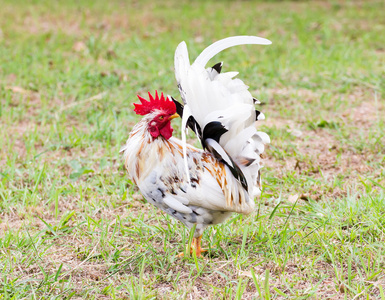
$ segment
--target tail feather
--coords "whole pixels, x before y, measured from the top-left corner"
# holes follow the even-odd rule
[[[183,101],[186,105],[185,94],[181,86],[181,82],[185,81],[188,70],[190,67],[188,52],[186,43],[183,40],[178,46],[175,53],[174,60],[175,75],[178,83],[178,87]]]
[[[222,73],[222,63],[216,64],[211,68],[205,69],[207,62],[214,56],[223,50],[233,46],[245,44],[256,44],[267,45],[272,43],[268,40],[263,38],[250,36],[236,36],[221,40],[207,47],[197,58],[190,67],[187,47],[184,42],[179,44],[175,53],[175,75],[184,105],[184,109],[182,125],[182,137],[184,152],[186,152],[186,142],[185,129],[193,125],[187,122],[191,115],[195,123],[194,128],[202,128],[204,133],[207,124],[212,124],[221,131],[217,135],[210,131],[210,137],[200,136],[203,146],[217,155],[220,153],[221,158],[231,170],[236,170],[236,178],[250,194],[254,194],[254,187],[258,180],[260,155],[264,150],[264,145],[270,141],[266,133],[257,132],[254,124],[256,120],[264,119],[264,115],[254,109],[254,104],[258,101],[251,95],[243,81],[235,77],[239,72]],[[211,145],[215,139],[215,147]],[[208,141],[214,136],[214,140]]]
[[[220,52],[228,48],[239,45],[250,44],[255,44],[268,45],[272,42],[266,39],[254,36],[235,36],[233,37],[229,37],[218,41],[214,43],[208,47],[204,50],[202,52],[193,63],[200,65],[204,67],[210,59]]]

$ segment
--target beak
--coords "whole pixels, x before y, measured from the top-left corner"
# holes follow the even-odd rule
[[[169,117],[169,120],[171,120],[175,118],[178,118],[179,116],[180,115],[176,113],[172,115]]]

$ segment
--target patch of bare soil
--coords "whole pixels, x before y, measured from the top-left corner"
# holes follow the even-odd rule
[[[359,176],[366,174],[373,174],[374,170],[370,162],[377,159],[376,154],[366,150],[358,151],[340,140],[339,137],[332,128],[323,128],[321,127],[311,130],[308,125],[301,122],[301,120],[292,120],[280,118],[271,118],[264,121],[263,125],[267,127],[275,127],[279,129],[290,133],[295,140],[279,146],[283,150],[287,150],[287,154],[281,159],[269,156],[265,160],[265,165],[269,168],[273,169],[277,176],[283,176],[289,172],[293,172],[310,176],[314,178],[322,178],[332,182],[337,177],[345,180],[347,186],[359,181]],[[338,122],[343,122],[342,127],[347,129],[350,135],[351,139],[357,139],[356,132],[357,127],[365,133],[369,133],[380,120],[380,116],[384,114],[384,106],[379,99],[374,98],[370,100],[362,100],[364,93],[358,90],[354,95],[348,95],[349,99],[357,104],[347,108],[341,113],[331,114],[331,120],[337,118]],[[303,97],[314,98],[320,96],[310,91],[295,91]],[[273,91],[273,93],[287,96],[293,94],[293,91],[283,89]],[[345,191],[336,189],[328,195],[333,198],[339,195]],[[293,145],[295,148],[295,156],[290,149]],[[372,141],[364,141],[369,143]],[[274,139],[272,143],[274,146]]]
[[[14,86],[10,85],[5,87],[6,90],[10,90],[12,93],[11,101],[9,105],[15,108],[15,112],[22,107],[23,111],[23,117],[16,122],[8,123],[0,119],[0,123],[4,137],[1,137],[3,141],[9,140],[11,144],[7,145],[12,148],[12,154],[17,153],[19,158],[25,157],[26,153],[25,136],[31,132],[37,130],[40,132],[47,132],[49,126],[43,126],[35,122],[34,119],[39,114],[42,105],[41,101],[41,97],[39,93],[31,89],[26,89],[19,86]],[[0,165],[6,162],[7,156],[10,154],[6,146],[0,150]],[[40,147],[43,145],[36,145],[36,147]]]
[[[352,107],[347,108],[341,115],[346,118],[349,122],[352,122],[358,126],[362,126],[370,131],[370,127],[377,122],[384,119],[380,117],[385,114],[384,108],[384,104],[376,98],[372,99],[374,100],[361,102],[358,106]]]
[[[124,40],[129,35],[135,32],[140,32],[145,37],[155,37],[161,33],[171,29],[169,22],[162,21],[162,18],[156,17],[150,11],[148,6],[145,9],[139,8],[133,13],[129,17],[125,14],[115,10],[108,14],[103,13],[96,15],[89,10],[79,11],[73,11],[72,13],[61,16],[57,14],[54,17],[49,14],[41,14],[38,18],[34,16],[30,15],[25,16],[23,20],[18,23],[19,30],[27,31],[31,34],[54,33],[61,32],[67,35],[82,38],[88,35],[90,29],[94,32],[104,36],[108,35],[111,40]],[[149,30],[149,24],[152,24]]]
[[[270,96],[271,100],[275,101],[273,99],[279,97],[287,99],[294,97],[300,98],[302,102],[303,101],[309,102],[320,98],[321,94],[327,92],[323,90],[318,90],[314,91],[309,89],[299,88],[294,89],[285,87],[279,87],[275,88],[267,89],[266,91]]]
[[[21,105],[26,107],[28,114],[33,114],[38,112],[41,108],[41,99],[40,94],[36,91],[32,89],[26,89],[22,87],[18,86],[6,86],[4,89],[9,90],[13,93],[12,97],[12,101],[10,105],[15,107]]]
[[[24,21],[21,27],[25,30],[28,30],[32,34],[40,34],[50,32],[54,32],[61,31],[69,35],[75,35],[81,33],[80,26],[80,19],[76,20],[77,19],[70,19],[66,16],[67,17],[57,17],[53,18],[49,15],[45,15],[40,17],[39,19],[34,18],[31,16],[24,17]]]
[[[8,159],[16,154],[17,155],[16,159],[19,161],[25,160],[27,155],[27,144],[26,146],[27,135],[34,132],[35,130],[39,132],[41,137],[45,136],[44,134],[48,132],[50,126],[38,124],[30,120],[23,120],[19,122],[14,124],[1,124],[3,132],[3,138],[0,133],[0,138],[3,140],[5,145],[0,150],[0,166],[5,165]],[[33,145],[34,149],[38,152],[42,152],[44,147],[44,146],[41,140],[37,140]],[[9,143],[4,142],[8,139]]]

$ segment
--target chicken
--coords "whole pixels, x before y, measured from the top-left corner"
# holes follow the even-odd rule
[[[175,75],[184,106],[170,96],[159,95],[157,91],[153,97],[149,92],[149,101],[139,96],[140,103],[135,105],[134,112],[145,117],[132,129],[126,144],[121,150],[124,154],[125,166],[132,180],[137,186],[147,201],[181,222],[189,228],[195,228],[191,250],[199,257],[204,250],[200,247],[203,230],[208,226],[224,222],[234,213],[250,214],[255,208],[254,198],[261,193],[261,179],[260,175],[261,157],[265,144],[271,142],[267,134],[257,130],[256,121],[264,118],[263,114],[255,109],[255,104],[260,102],[251,96],[246,85],[239,79],[233,79],[239,73],[233,72],[221,73],[222,63],[217,64],[210,68],[204,69],[207,62],[215,55],[226,48],[243,44],[260,44],[267,45],[272,42],[262,38],[249,36],[237,36],[221,40],[206,48],[190,66],[186,43],[180,43],[175,52]],[[172,137],[171,119],[182,116],[182,140]],[[200,140],[203,150],[186,144],[186,128],[193,130]]]

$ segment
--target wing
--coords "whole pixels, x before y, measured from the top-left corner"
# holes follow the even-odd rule
[[[186,44],[182,42],[177,48],[175,55],[175,73],[182,99],[184,103],[184,108],[179,104],[179,112],[183,111],[182,128],[190,127],[198,136],[204,148],[211,152],[216,158],[228,166],[234,176],[250,194],[254,194],[254,188],[259,172],[260,155],[264,150],[264,145],[270,141],[267,135],[258,131],[254,124],[256,120],[264,119],[264,115],[255,109],[254,105],[257,101],[250,93],[247,86],[240,79],[234,78],[238,73],[234,72],[221,73],[222,63],[216,64],[211,68],[205,69],[205,64],[215,55],[226,48],[243,44],[270,44],[271,42],[263,38],[248,36],[238,36],[221,40],[206,48],[190,66]],[[184,129],[182,130],[182,141],[186,141]]]
[[[180,142],[172,138],[168,141],[171,151],[167,152],[168,156],[163,158],[162,162],[156,165],[149,174],[138,183],[139,188],[147,200],[171,215],[184,222],[183,217],[187,215],[196,215],[198,211],[200,216],[205,216],[204,221],[213,224],[217,222],[213,219],[210,220],[209,216],[218,211],[227,212],[235,212],[247,214],[253,211],[254,207],[254,201],[248,197],[248,194],[234,178],[227,166],[219,162],[211,154],[190,146],[188,146],[187,151],[189,174],[190,180],[188,180],[184,171],[184,166],[182,148]]]

